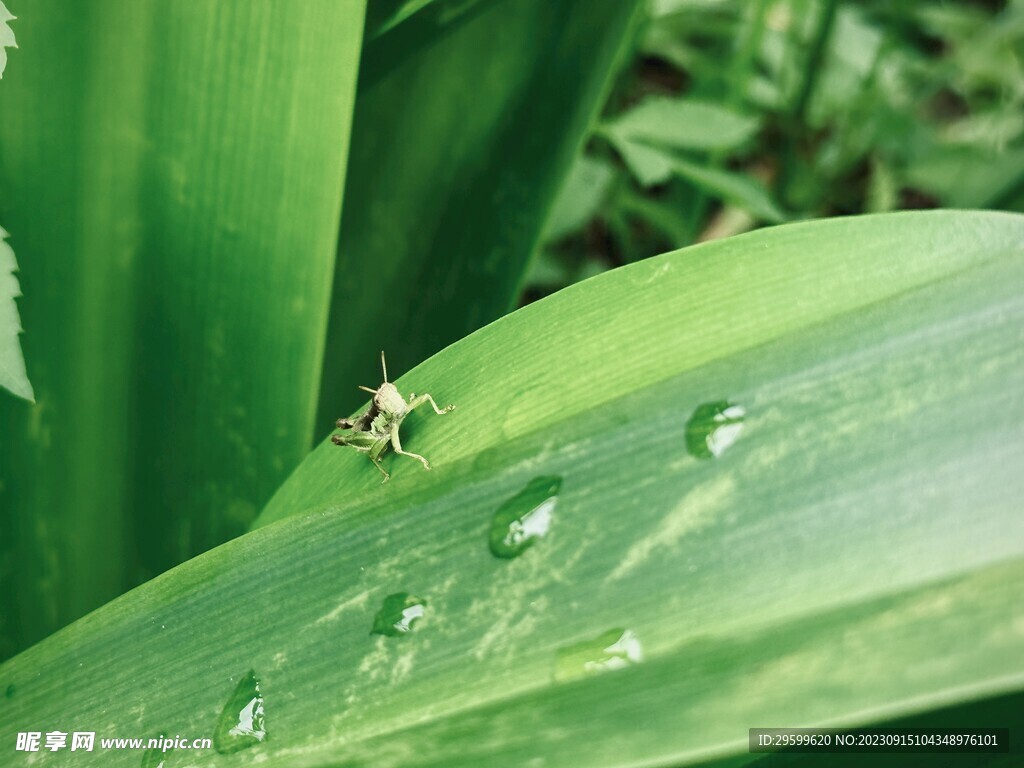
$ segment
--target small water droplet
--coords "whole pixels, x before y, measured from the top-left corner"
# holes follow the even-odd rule
[[[140,768],[164,768],[168,752],[173,751],[173,746],[166,751],[158,747],[146,749],[143,753]],[[167,738],[165,733],[161,733],[151,738],[162,739]]]
[[[233,753],[261,742],[267,737],[264,712],[264,699],[254,671],[250,670],[239,683],[221,712],[213,738],[214,747],[221,754]]]
[[[555,676],[556,680],[568,680],[587,676],[591,674],[619,669],[638,663],[643,660],[643,651],[638,637],[632,630],[618,628],[609,630],[596,638],[559,649],[556,662]]]
[[[694,412],[686,424],[686,443],[688,451],[697,458],[708,459],[719,457],[737,440],[742,430],[746,412],[743,406],[725,401],[717,401],[700,405]]]
[[[7,699],[12,699],[15,694],[16,690],[16,686],[13,684],[11,684],[6,687],[5,695]]]
[[[371,633],[392,636],[402,636],[412,631],[414,623],[425,614],[426,601],[405,592],[390,594],[384,600],[380,609],[376,615]]]
[[[558,476],[541,476],[533,479],[523,490],[501,505],[494,515],[489,536],[490,549],[496,557],[509,559],[517,557],[546,535],[550,527],[562,481]]]

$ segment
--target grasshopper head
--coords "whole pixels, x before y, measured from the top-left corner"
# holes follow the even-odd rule
[[[374,403],[379,411],[382,413],[395,416],[404,414],[407,409],[407,404],[402,396],[394,385],[388,382],[384,382],[377,390],[374,396]]]

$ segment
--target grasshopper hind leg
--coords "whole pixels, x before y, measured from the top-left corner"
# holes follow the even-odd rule
[[[386,439],[378,439],[372,446],[366,449],[371,460],[378,469],[383,475],[382,484],[388,482],[390,475],[383,467],[380,462],[379,458],[386,450],[388,443]]]
[[[384,469],[379,460],[380,459],[374,459],[371,455],[371,460],[377,468],[383,475],[382,484],[388,482],[390,478],[390,474]]]

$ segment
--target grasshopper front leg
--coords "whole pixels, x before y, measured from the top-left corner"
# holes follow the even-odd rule
[[[439,408],[429,393],[416,397],[414,393],[410,393],[410,398],[408,408],[409,412],[425,402],[429,402],[435,412],[439,415],[445,414],[455,409],[455,405],[451,404],[443,409]]]

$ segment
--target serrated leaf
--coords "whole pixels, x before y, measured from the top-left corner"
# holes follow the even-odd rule
[[[18,281],[14,274],[17,269],[14,251],[6,240],[8,233],[0,226],[0,386],[4,387],[14,394],[27,400],[34,401],[34,395],[31,384],[27,376],[24,359],[19,340],[19,335],[22,330],[15,300],[21,294]]]
[[[265,740],[245,745],[244,762],[289,766],[581,766],[690,765],[716,757],[748,761],[746,731],[754,723],[854,725],[1020,692],[1024,686],[1024,521],[1018,505],[1024,490],[1024,360],[1018,351],[1024,312],[1024,217],[1005,214],[930,212],[819,221],[766,229],[640,262],[576,285],[514,313],[457,343],[397,380],[396,386],[459,405],[450,415],[413,413],[403,424],[403,445],[431,459],[430,473],[408,457],[386,457],[393,479],[385,487],[364,455],[325,442],[307,458],[266,509],[264,527],[182,565],[0,666],[0,691],[14,686],[0,710],[0,735],[74,719],[113,736],[161,731],[199,736],[233,722],[219,713],[262,713]],[[75,756],[80,765],[137,765],[137,754],[98,751]],[[189,765],[219,765],[225,760],[213,751],[194,750]]]
[[[16,48],[17,46],[13,32],[8,23],[16,18],[8,10],[2,2],[0,2],[0,78],[2,78],[7,61],[7,53],[5,49],[9,47]]]

